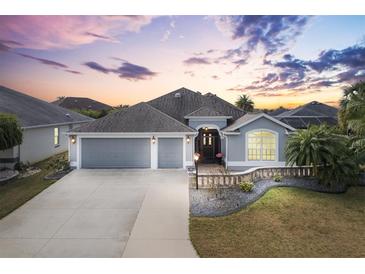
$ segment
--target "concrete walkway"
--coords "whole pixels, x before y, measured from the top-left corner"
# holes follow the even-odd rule
[[[0,220],[0,257],[149,257],[193,257],[197,255],[188,238],[188,225],[189,209],[187,176],[185,171],[115,170],[76,170],[66,176],[4,218]]]
[[[187,180],[187,175],[185,171],[171,171],[165,170],[160,172],[164,175],[159,177],[158,182],[154,183],[148,190],[138,215],[131,234],[122,257],[137,257],[141,258],[146,257],[162,258],[167,257],[176,257],[180,258],[185,257],[198,257],[189,239],[189,192]]]

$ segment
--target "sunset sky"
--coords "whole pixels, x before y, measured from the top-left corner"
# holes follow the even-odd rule
[[[0,84],[48,101],[53,101],[58,96],[73,96],[88,97],[111,105],[130,104],[146,101],[181,87],[185,87],[202,93],[211,92],[233,103],[240,94],[249,94],[258,108],[292,107],[314,100],[336,105],[343,86],[365,78],[365,16],[172,16],[0,16]]]

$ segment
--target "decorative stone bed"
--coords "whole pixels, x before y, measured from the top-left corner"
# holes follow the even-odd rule
[[[190,188],[189,194],[190,198],[190,211],[192,216],[202,216],[211,217],[228,215],[241,209],[256,201],[270,189],[274,187],[297,187],[320,192],[331,193],[341,193],[346,192],[347,186],[341,186],[334,188],[318,183],[318,180],[314,178],[284,178],[282,182],[275,182],[271,179],[266,179],[255,182],[255,186],[252,192],[244,192],[238,187],[207,189],[201,189],[197,190],[194,188]]]
[[[19,174],[19,172],[15,170],[5,169],[6,170],[1,170],[0,173],[0,183],[3,182],[5,182],[18,176]]]

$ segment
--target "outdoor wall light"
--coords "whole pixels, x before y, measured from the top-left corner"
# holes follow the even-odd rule
[[[206,132],[208,129],[208,127],[203,128],[205,129]]]
[[[76,136],[72,135],[74,136],[71,136],[71,143],[74,144],[76,143]]]
[[[190,138],[191,137],[187,136],[186,140],[189,145],[190,142]]]
[[[153,136],[152,139],[152,144],[155,144],[156,140],[155,136]]]

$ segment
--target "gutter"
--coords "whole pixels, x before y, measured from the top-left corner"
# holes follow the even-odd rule
[[[40,125],[32,126],[20,127],[25,130],[28,129],[32,129],[48,127],[57,126],[67,125],[72,124],[76,124],[92,122],[94,120],[87,120],[83,121],[76,121],[60,123],[50,124]]]

